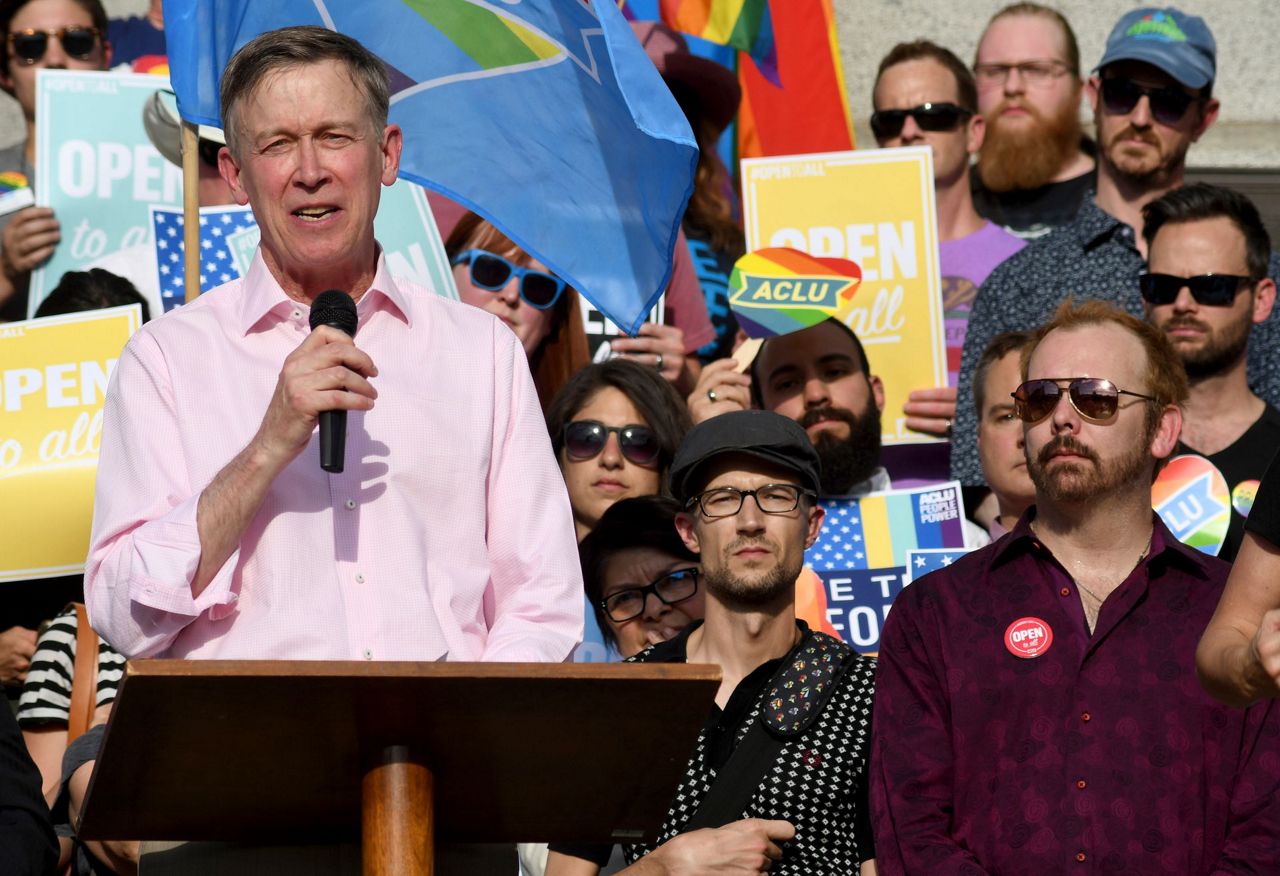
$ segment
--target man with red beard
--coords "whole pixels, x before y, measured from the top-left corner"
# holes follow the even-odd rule
[[[1034,336],[1022,357],[1023,381],[1014,395],[1037,499],[1008,536],[909,586],[899,595],[882,631],[872,738],[871,802],[879,874],[1116,872],[1188,876],[1274,871],[1280,824],[1280,714],[1271,702],[1240,711],[1215,702],[1198,685],[1194,662],[1197,639],[1212,615],[1230,567],[1180,543],[1151,509],[1151,479],[1176,446],[1188,382],[1164,332],[1104,302],[1086,301],[1077,308],[1066,303]]]
[[[1112,31],[1102,60],[1088,82],[1087,93],[1095,113],[1099,157],[1097,194],[1085,201],[1076,219],[1041,238],[997,267],[979,290],[968,324],[962,361],[952,454],[952,475],[967,485],[980,485],[983,477],[974,442],[977,420],[970,398],[973,369],[990,339],[1001,332],[1031,329],[1046,321],[1065,297],[1096,298],[1113,302],[1139,317],[1143,312],[1138,278],[1145,266],[1146,243],[1142,236],[1142,207],[1183,184],[1187,151],[1216,120],[1220,106],[1212,96],[1216,53],[1213,37],[1203,19],[1174,10],[1139,9],[1126,14]],[[1253,326],[1247,356],[1249,385],[1267,402],[1280,405],[1280,320],[1275,310],[1265,322]],[[1280,258],[1272,254],[1266,274],[1280,277]]]
[[[974,61],[979,111],[986,124],[986,135],[971,180],[975,206],[980,214],[1023,238],[1036,238],[1073,219],[1085,197],[1095,186],[1094,144],[1084,136],[1079,118],[1083,87],[1076,36],[1066,18],[1056,10],[1034,3],[1015,3],[996,13],[981,36]]]
[[[1280,446],[1280,411],[1252,393],[1247,380],[1246,355],[1251,327],[1269,318],[1276,296],[1276,283],[1266,275],[1271,242],[1255,206],[1244,196],[1232,190],[1196,183],[1174,191],[1144,207],[1144,234],[1149,250],[1148,271],[1139,279],[1148,321],[1165,332],[1183,362],[1190,381],[1190,396],[1184,407],[1184,422],[1178,452],[1202,455],[1221,473],[1231,494],[1231,522],[1218,557],[1232,562],[1239,548],[1253,492]]]

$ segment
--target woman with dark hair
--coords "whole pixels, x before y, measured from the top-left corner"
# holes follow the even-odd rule
[[[547,411],[547,427],[568,488],[579,540],[592,530],[604,513],[613,503],[628,497],[660,494],[665,490],[668,467],[691,422],[681,396],[656,371],[629,360],[617,359],[591,365],[574,375],[553,400]]]
[[[444,244],[461,300],[500,317],[516,335],[528,356],[531,371],[543,411],[566,381],[591,361],[577,293],[479,215],[469,211],[456,225]]]
[[[585,591],[606,644],[612,645],[626,659],[650,645],[673,638],[692,621],[703,618],[704,600],[699,578],[698,557],[682,541],[673,522],[681,507],[675,500],[660,496],[645,496],[618,501],[604,513],[595,529],[583,539],[579,546]]]

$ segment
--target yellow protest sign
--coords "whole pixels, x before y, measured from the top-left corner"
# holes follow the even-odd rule
[[[4,547],[0,551],[0,582],[72,574],[82,571],[88,548],[104,398],[109,377],[127,340],[141,323],[141,307],[135,305],[0,325],[0,530],[4,535]]]
[[[848,259],[860,266],[862,279],[845,320],[863,343],[874,372],[883,380],[886,392],[883,443],[887,444],[926,443],[938,440],[906,429],[902,409],[910,390],[946,386],[947,375],[931,153],[926,146],[742,160],[744,216],[748,251],[786,246],[820,258]]]

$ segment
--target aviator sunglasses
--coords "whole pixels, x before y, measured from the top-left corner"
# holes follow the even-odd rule
[[[907,116],[913,118],[920,129],[933,132],[954,130],[959,123],[973,115],[971,111],[951,103],[925,103],[909,109],[897,109],[877,111],[872,114],[870,122],[873,133],[879,139],[886,139],[898,136],[902,132]]]
[[[69,26],[53,30],[45,30],[27,29],[6,35],[8,46],[14,55],[27,65],[35,64],[44,57],[48,47],[50,37],[57,37],[65,54],[78,60],[87,60],[97,46],[100,32],[96,27]]]
[[[1188,277],[1180,277],[1166,274],[1146,272],[1139,276],[1139,287],[1144,300],[1153,305],[1168,305],[1175,301],[1183,287],[1187,287],[1197,304],[1205,306],[1225,307],[1231,305],[1239,291],[1247,284],[1253,282],[1252,278],[1238,275],[1210,273]]]
[[[1195,97],[1182,90],[1174,87],[1147,88],[1127,79],[1119,78],[1109,78],[1101,80],[1100,87],[1103,104],[1110,114],[1125,115],[1133,111],[1142,96],[1147,96],[1152,114],[1156,120],[1165,125],[1174,125],[1181,121]]]
[[[519,298],[535,309],[546,310],[555,305],[566,285],[564,281],[551,274],[522,267],[497,254],[481,249],[468,249],[451,258],[450,265],[469,264],[471,284],[490,292],[500,292],[513,275],[519,279]]]
[[[1028,423],[1038,422],[1053,412],[1062,396],[1065,384],[1071,404],[1079,414],[1089,420],[1104,421],[1115,415],[1118,409],[1120,395],[1126,395],[1150,401],[1157,401],[1154,397],[1116,388],[1112,382],[1106,379],[1083,378],[1045,378],[1025,381],[1011,394],[1015,402],[1015,411],[1021,420]]]
[[[611,433],[617,433],[619,447],[624,458],[637,465],[649,465],[658,457],[660,449],[656,434],[646,426],[631,424],[620,427],[612,427],[593,420],[578,420],[566,424],[563,431],[564,447],[569,458],[578,461],[589,460],[599,455],[603,450]]]

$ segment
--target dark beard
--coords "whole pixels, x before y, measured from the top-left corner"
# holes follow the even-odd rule
[[[1189,317],[1174,317],[1164,324],[1163,328],[1167,334],[1177,327],[1191,326],[1209,333],[1206,343],[1202,348],[1193,350],[1174,345],[1185,368],[1188,378],[1194,381],[1222,373],[1242,359],[1245,355],[1252,323],[1248,312],[1241,320],[1225,327],[1220,331],[1214,331],[1204,323]]]
[[[1054,503],[1077,502],[1099,498],[1134,481],[1150,459],[1149,446],[1154,434],[1153,423],[1145,431],[1144,441],[1125,455],[1109,463],[1103,463],[1094,451],[1070,435],[1059,435],[1043,447],[1034,460],[1027,454],[1028,472],[1037,490],[1037,500],[1044,499]],[[1051,455],[1058,450],[1068,450],[1086,458],[1084,463],[1059,464],[1053,472],[1046,471]]]
[[[821,463],[820,480],[822,495],[835,497],[847,494],[853,486],[870,478],[880,461],[881,443],[881,417],[873,398],[869,398],[866,410],[859,416],[844,408],[831,407],[817,408],[806,411],[799,421],[802,428],[807,428],[822,420],[836,420],[847,423],[850,431],[847,438],[842,439],[823,431],[813,442]]]
[[[703,566],[702,580],[708,594],[727,607],[748,610],[766,607],[774,603],[793,588],[802,568],[803,552],[796,555],[797,562],[779,562],[771,569],[754,579],[735,578],[726,568],[713,569]],[[725,550],[726,557],[748,544],[762,541],[757,538],[740,538],[733,541]]]
[[[1079,148],[1083,133],[1078,116],[1079,99],[1065,105],[1057,117],[1047,117],[1030,104],[1021,104],[1036,123],[1025,131],[1015,131],[1001,122],[1000,112],[1007,106],[1004,100],[987,119],[986,135],[978,160],[978,171],[983,185],[992,192],[1035,189],[1048,184]]]

